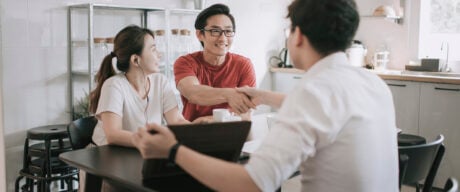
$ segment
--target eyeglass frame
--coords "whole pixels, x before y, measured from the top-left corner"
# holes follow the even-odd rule
[[[205,28],[201,29],[201,31],[206,32],[206,31],[211,33],[209,34],[214,37],[219,37],[223,35],[221,34],[224,34],[226,38],[227,37],[234,37],[236,32],[234,30],[230,30],[214,29],[203,29]],[[217,35],[213,35],[213,33],[216,34],[214,33],[219,32],[219,34]],[[233,33],[229,35],[228,34],[228,33]]]

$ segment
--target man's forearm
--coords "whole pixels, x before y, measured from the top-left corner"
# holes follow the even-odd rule
[[[187,98],[189,102],[195,104],[204,106],[215,105],[228,102],[226,95],[231,91],[231,88],[214,88],[209,86],[203,85],[194,85],[190,87],[185,87],[181,92],[182,95]]]
[[[285,94],[280,93],[276,92],[268,91],[264,94],[263,104],[268,105],[275,108],[280,108],[284,100],[285,96]]]
[[[245,168],[241,165],[224,161],[219,159],[203,155],[184,146],[180,146],[176,156],[176,163],[191,175],[198,180],[214,190],[219,191],[260,191],[247,172]]]

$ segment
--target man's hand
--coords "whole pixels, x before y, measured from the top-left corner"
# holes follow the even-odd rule
[[[262,91],[255,88],[250,87],[246,86],[244,87],[236,88],[236,90],[240,93],[242,93],[250,97],[251,101],[256,105],[264,104],[264,100]]]
[[[132,138],[132,142],[140,152],[144,159],[153,158],[167,158],[169,154],[169,151],[172,146],[177,143],[177,141],[173,133],[166,127],[161,126],[157,124],[153,123],[148,125],[147,128],[140,128],[137,133],[133,134]],[[148,131],[156,132],[152,134]]]
[[[257,107],[256,106],[248,97],[248,96],[243,93],[240,93],[235,90],[237,89],[232,89],[224,96],[226,96],[227,102],[229,105],[231,109],[231,111],[236,113],[239,114],[248,112],[250,109],[254,109]]]

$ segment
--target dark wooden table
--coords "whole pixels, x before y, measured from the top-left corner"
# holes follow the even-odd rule
[[[134,148],[130,148],[105,145],[107,146],[102,146],[84,149],[63,153],[60,155],[60,159],[70,165],[85,171],[86,173],[86,183],[85,192],[100,192],[102,180],[103,180],[109,183],[121,191],[155,192],[160,191],[210,191],[209,189],[188,175],[173,176],[169,177],[147,180],[143,180],[142,173],[143,160],[139,152]]]

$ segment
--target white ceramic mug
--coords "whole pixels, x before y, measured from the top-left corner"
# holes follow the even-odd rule
[[[218,109],[213,109],[213,120],[216,122],[223,122],[231,116],[229,111],[228,109],[220,108]]]

